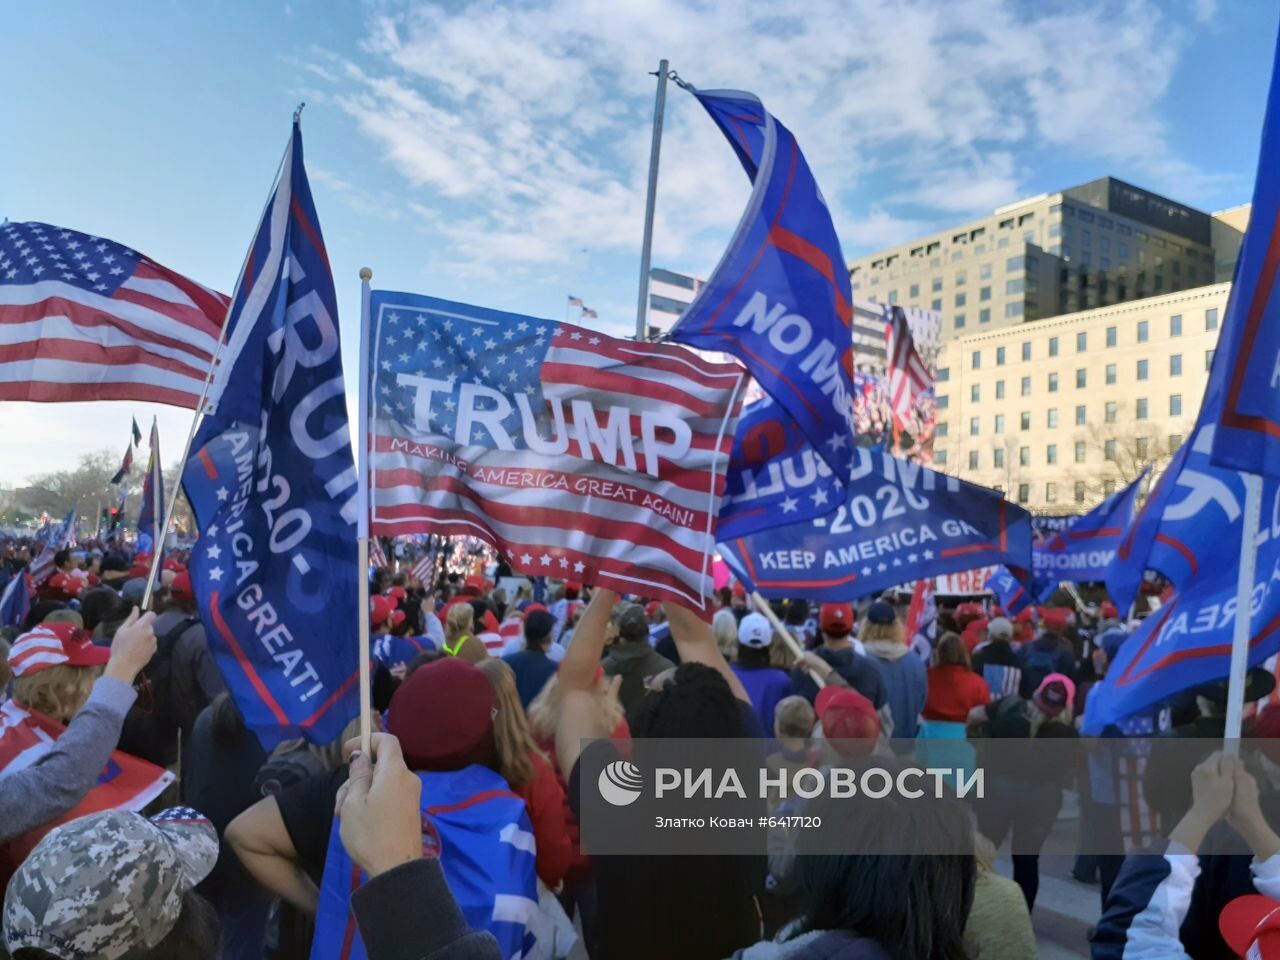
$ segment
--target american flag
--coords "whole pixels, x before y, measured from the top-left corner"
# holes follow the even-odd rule
[[[157,264],[132,249],[106,239],[37,222],[0,224],[0,400],[67,401],[114,399],[153,401],[194,409],[198,403],[225,317],[227,298]]]
[[[594,319],[598,318],[598,314],[596,310],[583,306],[581,314],[582,318],[589,319]]]
[[[673,344],[634,343],[565,324],[407,294],[375,291],[372,296],[372,422],[371,532],[389,534],[431,533],[474,536],[502,550],[522,573],[568,578],[701,608],[710,587],[710,549],[745,374],[734,364],[713,363]],[[676,430],[688,438],[687,450],[678,440]]]
[[[895,421],[901,429],[910,429],[915,426],[913,416],[917,396],[933,387],[933,377],[916,351],[905,313],[900,307],[887,307],[889,317],[886,321],[886,351],[888,359],[888,376],[891,407]]]
[[[33,584],[38,588],[54,573],[54,558],[57,552],[65,548],[73,535],[77,510],[73,507],[64,520],[44,542],[41,552],[30,565],[30,572]]]
[[[370,565],[375,568],[384,568],[389,566],[384,550],[378,538],[374,536],[369,539],[369,557]]]
[[[433,581],[433,574],[435,563],[435,552],[425,554],[416,561],[411,569],[412,576],[419,580],[425,586],[430,586]]]
[[[569,294],[568,299],[568,305],[574,307],[583,308],[584,304],[581,298]]]
[[[133,446],[127,443],[126,450],[120,468],[110,481],[113,485],[121,483],[128,474],[131,469],[133,461]]]

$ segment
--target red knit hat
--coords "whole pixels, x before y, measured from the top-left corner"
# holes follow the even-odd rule
[[[474,763],[485,764],[494,756],[495,747],[492,732],[494,693],[488,678],[477,667],[457,657],[447,657],[416,668],[396,689],[387,712],[386,730],[398,738],[407,764],[413,770],[438,771],[457,770]]]

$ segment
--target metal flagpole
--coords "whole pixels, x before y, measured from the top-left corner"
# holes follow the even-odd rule
[[[1251,631],[1251,604],[1256,568],[1257,541],[1261,510],[1262,480],[1259,474],[1242,473],[1245,492],[1238,574],[1235,615],[1230,667],[1226,718],[1224,734],[1224,752],[1233,755],[1238,754],[1242,727],[1244,698]]]
[[[669,60],[661,59],[657,73],[657,88],[655,102],[642,247],[636,322],[636,340],[643,341],[647,336],[647,316],[652,239],[662,133],[665,108],[666,87],[669,75]]]
[[[156,418],[153,416],[151,438],[154,442],[151,457],[152,508],[153,512],[153,556],[141,606],[142,610],[148,610],[162,561],[162,545],[167,535],[178,484],[174,483],[174,491],[170,498],[169,512],[161,514],[160,485],[156,479],[163,476]],[[183,463],[189,450],[191,440],[189,436],[187,450],[184,454]],[[159,526],[162,515],[164,520],[163,527]]]
[[[358,599],[358,632],[360,728],[361,749],[365,756],[371,756],[371,731],[370,727],[371,695],[369,617],[369,458],[368,448],[369,424],[369,396],[370,314],[372,269],[365,267],[360,270],[361,288],[358,415],[356,435],[356,453],[358,480],[357,495]]]

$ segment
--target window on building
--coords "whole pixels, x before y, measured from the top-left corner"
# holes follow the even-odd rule
[[[997,400],[1004,399],[1005,395],[1005,380],[997,380],[995,383],[995,397]]]
[[[1205,330],[1208,331],[1216,330],[1218,327],[1218,317],[1219,313],[1218,308],[1210,308],[1205,310]]]
[[[941,292],[942,288],[942,279],[939,277],[934,277],[931,282],[931,292],[936,293]]]
[[[1059,356],[1059,338],[1055,336],[1049,338],[1048,345],[1048,355],[1050,358]]]
[[[1021,359],[1024,361],[1029,361],[1032,357],[1032,345],[1030,341],[1025,341],[1021,343]]]
[[[1170,337],[1178,337],[1182,335],[1182,319],[1181,315],[1171,315],[1169,323],[1170,330],[1169,333]]]
[[[1049,374],[1047,379],[1048,383],[1048,391],[1055,394],[1058,390],[1059,380],[1058,375],[1055,371]]]
[[[1005,429],[1005,418],[1003,414],[998,414],[994,416],[993,432],[999,434],[1004,433]]]
[[[1149,371],[1149,361],[1145,359],[1139,359],[1136,364],[1136,379],[1140,381],[1148,380]]]
[[[1021,504],[1027,504],[1030,500],[1031,485],[1027,483],[1020,483],[1018,486],[1018,502]]]
[[[992,265],[989,263],[980,265],[979,270],[979,276],[980,280],[990,279],[992,275]]]
[[[1113,479],[1104,480],[1103,487],[1103,492],[1105,496],[1110,496],[1116,491],[1116,481]]]
[[[1086,405],[1077,405],[1075,408],[1075,425],[1080,426],[1086,425],[1087,419],[1087,409]]]
[[[937,424],[935,430],[935,436],[940,437],[947,437],[949,433],[949,424],[944,421]]]
[[[1081,463],[1085,462],[1087,454],[1087,446],[1085,441],[1076,441],[1074,445],[1074,459],[1076,463]]]
[[[969,436],[978,436],[980,432],[980,419],[977,417],[971,417],[969,425]]]
[[[1057,499],[1057,483],[1049,481],[1045,485],[1045,501],[1048,503],[1056,503]]]
[[[1008,318],[1022,316],[1024,312],[1024,304],[1022,300],[1008,302],[1005,305],[1005,316]]]
[[[953,323],[955,328],[960,329],[965,327],[966,323],[966,318],[964,313],[954,314]]]
[[[1149,338],[1149,322],[1144,320],[1137,323],[1137,343],[1147,342]]]
[[[1182,372],[1182,356],[1179,354],[1170,355],[1169,374],[1172,377],[1181,376]]]
[[[1117,408],[1117,403],[1113,401],[1105,402],[1104,409],[1104,419],[1106,423],[1111,424],[1116,422]]]
[[[1019,466],[1030,466],[1030,447],[1026,446],[1019,447]]]
[[[1052,429],[1057,428],[1059,424],[1058,409],[1056,408],[1049,408],[1047,412],[1046,422],[1047,428]]]
[[[1057,463],[1057,444],[1048,444],[1046,447],[1046,464],[1053,465]]]
[[[1107,364],[1105,368],[1105,385],[1114,385],[1117,381],[1117,365],[1113,363],[1114,364]]]
[[[965,285],[967,279],[965,270],[958,270],[955,275],[955,286],[961,286]]]
[[[1006,264],[1006,272],[1017,272],[1022,271],[1025,267],[1025,258],[1022,256],[1015,256],[1007,259]]]
[[[1117,241],[1117,253],[1120,259],[1127,259],[1129,255],[1129,248],[1127,242],[1123,241]]]
[[[1074,484],[1073,494],[1075,503],[1080,504],[1084,503],[1086,492],[1086,484],[1082,481],[1076,481]]]
[[[980,402],[980,384],[973,384],[971,387],[971,402]]]
[[[942,382],[949,382],[949,367],[947,368],[938,368],[936,375],[936,381],[941,383]]]
[[[981,302],[985,302],[991,299],[991,286],[981,286],[979,292],[979,298]]]
[[[1176,416],[1181,416],[1182,412],[1182,398],[1181,394],[1172,394],[1169,398],[1169,414],[1171,417]]]
[[[1207,371],[1211,370],[1215,352],[1212,348],[1205,352],[1205,370]]]
[[[932,300],[930,309],[936,313],[940,313],[942,310],[942,300],[939,298]]]
[[[1089,246],[1091,243],[1091,231],[1087,229],[1081,229],[1081,242],[1083,246]]]
[[[1104,458],[1106,461],[1113,462],[1116,460],[1116,440],[1112,439],[1104,440]]]
[[[1083,389],[1087,387],[1087,372],[1086,368],[1078,368],[1076,371],[1076,389]]]
[[[981,368],[981,350],[974,350],[971,355],[971,369],[977,370]]]
[[[1140,460],[1144,459],[1148,456],[1149,444],[1149,438],[1145,437],[1138,437],[1135,441],[1135,457]]]
[[[1169,437],[1169,449],[1171,453],[1175,451],[1182,445],[1184,437],[1180,434],[1171,434]]]
[[[1004,467],[1004,449],[999,447],[998,447],[993,450],[993,467],[998,469]]]
[[[889,291],[888,296],[888,303],[892,305],[898,303],[898,291],[895,289]]]
[[[957,307],[961,307],[966,305],[966,293],[960,292],[955,294],[954,299],[954,305]]]
[[[989,308],[981,308],[979,312],[979,324],[986,324],[990,322],[991,316],[991,312]]]
[[[934,457],[935,464],[945,467],[947,464],[947,450],[943,449],[935,452]]]
[[[970,470],[976,470],[979,465],[979,453],[975,450],[968,451],[968,466]]]
[[[1020,429],[1024,431],[1031,429],[1031,413],[1028,411],[1022,411],[1020,414]]]
[[[1087,351],[1087,332],[1078,332],[1076,335],[1076,350],[1078,353]]]
[[[920,293],[919,283],[914,283],[909,285],[909,298],[914,299],[918,298]]]
[[[1137,420],[1144,420],[1148,419],[1148,398],[1137,398],[1135,402],[1135,415]]]
[[[1106,327],[1105,340],[1105,346],[1108,348],[1114,348],[1117,344],[1117,330],[1116,326]]]
[[[1006,294],[1010,295],[1023,293],[1025,289],[1025,283],[1023,278],[1010,279],[1006,283]]]
[[[1021,378],[1020,385],[1020,396],[1030,396],[1032,390],[1031,379],[1028,375]]]
[[[995,359],[996,366],[1002,366],[1005,364],[1006,356],[1006,349],[1003,345],[996,348]]]

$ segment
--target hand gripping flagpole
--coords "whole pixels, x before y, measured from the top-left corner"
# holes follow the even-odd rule
[[[1257,541],[1261,510],[1262,480],[1260,474],[1242,473],[1245,491],[1238,573],[1235,614],[1229,676],[1227,706],[1224,733],[1224,752],[1230,755],[1238,755],[1242,726],[1244,699],[1252,624],[1251,607],[1256,568]]]
[[[372,269],[365,267],[360,270],[361,287],[358,416],[356,435],[357,488],[358,612],[359,699],[361,751],[367,756],[371,756],[371,731],[370,727],[371,695],[369,618],[369,399],[370,314]]]
[[[638,342],[647,339],[647,315],[652,242],[660,153],[665,109],[666,89],[669,73],[669,60],[661,59],[657,73],[657,88],[655,100],[642,246],[635,337]]]

